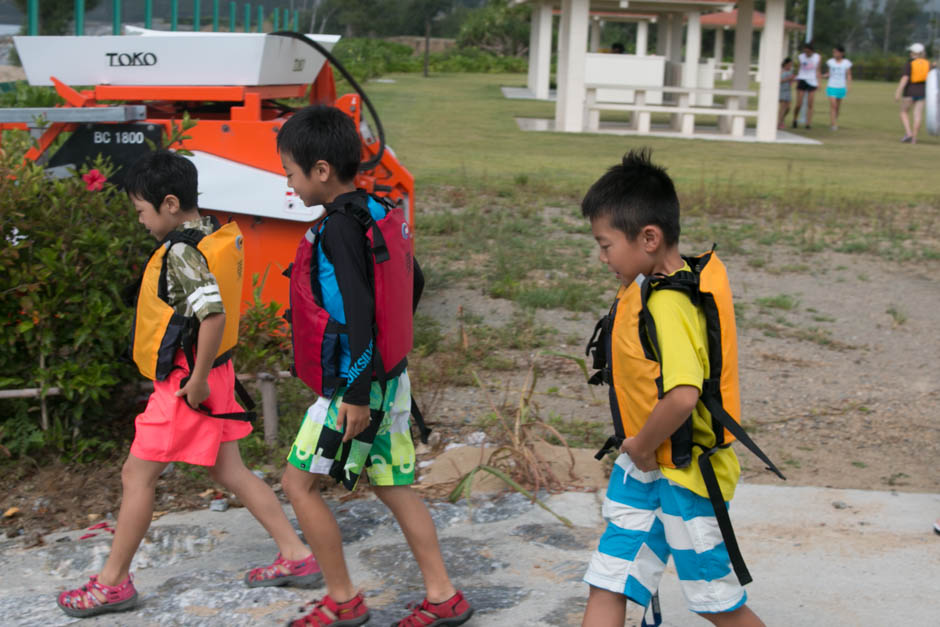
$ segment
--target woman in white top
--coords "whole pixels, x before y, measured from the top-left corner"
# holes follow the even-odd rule
[[[812,43],[808,42],[803,45],[803,50],[798,56],[799,68],[797,76],[797,95],[792,124],[793,128],[797,127],[799,115],[804,99],[806,103],[806,129],[811,128],[815,91],[818,87],[820,79],[820,66],[821,58],[819,54],[815,53]]]
[[[830,123],[832,131],[838,129],[837,123],[840,111],[841,100],[846,97],[852,78],[851,72],[852,62],[844,57],[845,49],[840,45],[834,48],[832,52],[833,57],[827,60],[826,64],[828,69],[824,77],[828,79],[826,92],[830,105]]]

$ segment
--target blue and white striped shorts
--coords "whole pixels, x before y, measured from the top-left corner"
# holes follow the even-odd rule
[[[612,471],[603,508],[603,516],[609,523],[583,579],[592,586],[622,594],[639,605],[646,606],[657,589],[668,559],[672,555],[684,595],[691,610],[700,613],[729,612],[746,603],[746,593],[733,571],[710,501],[665,478],[660,471],[644,472],[636,469],[628,455],[620,454]]]

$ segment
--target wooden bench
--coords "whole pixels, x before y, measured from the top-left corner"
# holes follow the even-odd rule
[[[757,95],[756,91],[717,88],[670,86],[630,85],[598,83],[586,84],[587,97],[586,99],[587,131],[599,131],[600,110],[632,112],[631,126],[641,133],[650,133],[651,113],[668,113],[674,116],[674,124],[683,135],[692,135],[694,131],[694,123],[695,115],[716,115],[728,120],[732,136],[743,136],[745,127],[745,117],[756,117],[758,111],[742,108],[742,101],[746,98]],[[634,92],[634,103],[597,102],[597,89],[611,89],[630,90]],[[705,94],[730,97],[725,106],[698,106],[691,104],[692,96],[698,94]],[[648,92],[674,93],[679,95],[677,105],[654,105],[646,104],[646,96]]]

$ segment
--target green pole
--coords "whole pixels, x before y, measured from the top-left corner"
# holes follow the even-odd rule
[[[194,4],[193,13],[193,30],[197,32],[200,31],[201,11],[200,0],[193,0]]]
[[[230,32],[235,32],[236,28],[237,10],[237,4],[235,0],[231,0],[229,10],[229,26]]]
[[[112,7],[113,5],[112,17],[113,15],[113,21],[112,30],[114,35],[121,35],[121,0],[113,0]]]
[[[293,19],[293,30],[296,32],[300,32],[299,25],[299,10],[295,10],[294,12]]]
[[[38,18],[39,0],[28,0],[27,9],[27,34],[33,36],[39,34],[39,20]]]
[[[275,32],[280,30],[279,25],[279,18],[280,14],[278,9],[275,7],[272,18],[273,31]]]
[[[245,19],[244,32],[249,33],[251,30],[251,23],[252,11],[250,3],[245,3]]]
[[[290,30],[290,17],[288,8],[282,8],[283,15],[283,19],[282,17],[284,31],[285,30]]]
[[[84,34],[85,10],[85,4],[84,0],[75,0],[74,7],[75,29],[75,36],[81,36]]]
[[[171,0],[171,30],[176,32],[178,25],[178,0]]]
[[[264,11],[263,6],[259,5],[257,13],[257,19],[258,23],[257,30],[259,33],[263,32],[264,22]]]
[[[152,0],[146,0],[145,5],[145,28],[150,29],[152,28]]]
[[[213,32],[218,32],[219,28],[219,0],[213,0]]]

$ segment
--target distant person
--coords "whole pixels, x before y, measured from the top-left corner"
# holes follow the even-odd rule
[[[353,119],[331,106],[310,106],[292,115],[277,133],[277,146],[288,184],[307,206],[324,205],[325,214],[302,242],[291,275],[291,316],[298,376],[317,391],[318,399],[307,411],[288,456],[281,484],[323,572],[326,591],[307,614],[291,623],[294,627],[357,626],[369,622],[370,614],[362,590],[353,584],[343,553],[342,530],[320,491],[323,484],[339,482],[348,490],[354,490],[361,476],[367,474],[373,492],[394,515],[423,579],[426,597],[395,625],[410,627],[464,624],[474,612],[468,601],[450,580],[440,548],[434,522],[421,496],[412,488],[415,480],[415,451],[410,429],[412,405],[406,355],[410,346],[412,315],[425,281],[411,254],[407,222],[382,236],[386,267],[374,262],[379,246],[368,239],[389,215],[389,207],[354,184],[361,157],[361,140]],[[389,562],[387,568],[400,573],[406,564]],[[369,520],[354,525],[373,525]]]
[[[845,58],[845,50],[843,46],[839,45],[832,50],[832,57],[826,61],[827,71],[824,76],[828,81],[826,91],[830,107],[830,127],[833,131],[838,130],[838,120],[842,101],[846,96],[851,85],[852,76],[851,72],[852,62]]]
[[[926,79],[931,66],[925,57],[926,53],[924,45],[920,43],[913,43],[908,49],[910,58],[903,68],[903,73],[895,93],[895,100],[900,102],[900,117],[905,133],[901,141],[905,143],[916,144],[919,130],[922,122],[924,110],[926,93]],[[913,126],[908,113],[913,106]]]
[[[614,42],[611,47],[611,52],[614,54],[623,54],[625,51],[624,44],[619,42]]]
[[[783,62],[780,78],[779,107],[778,118],[778,129],[784,129],[786,116],[790,108],[792,97],[792,86],[795,81],[793,69],[793,63],[791,57],[786,57]]]
[[[581,202],[582,214],[589,219],[601,260],[615,275],[620,287],[610,314],[598,324],[592,346],[601,379],[609,384],[614,430],[621,438],[611,438],[603,450],[619,447],[602,508],[607,525],[583,579],[590,587],[582,627],[623,627],[627,600],[648,606],[672,554],[679,582],[690,610],[718,626],[763,627],[763,621],[747,606],[747,595],[737,572],[742,563],[717,516],[717,509],[733,498],[741,467],[728,439],[719,442],[706,403],[715,411],[736,411],[733,405],[739,397],[737,377],[721,376],[719,401],[708,354],[736,355],[734,326],[722,324],[720,346],[709,335],[716,327],[706,321],[708,315],[723,316],[696,291],[700,275],[711,296],[730,316],[731,294],[723,264],[711,252],[692,261],[679,252],[680,206],[672,180],[662,168],[650,163],[648,150],[630,152],[593,184]]]
[[[189,159],[164,149],[146,155],[128,169],[124,185],[141,224],[161,243],[148,261],[137,297],[132,354],[143,376],[153,379],[154,390],[144,411],[135,420],[136,434],[121,473],[123,494],[111,550],[101,571],[82,587],[59,593],[56,603],[68,616],[83,617],[132,609],[139,599],[129,571],[133,558],[151,523],[157,479],[170,462],[183,462],[207,468],[210,477],[235,495],[274,538],[280,551],[277,561],[264,574],[253,571],[245,575],[248,585],[318,585],[322,579],[316,560],[294,531],[272,489],[244,466],[237,442],[253,431],[244,409],[235,400],[236,379],[230,355],[237,336],[243,278],[234,268],[242,266],[242,236],[234,222],[221,227],[214,217],[200,215],[197,205],[197,170]],[[194,351],[184,350],[191,340]],[[210,271],[211,260],[219,260]]]
[[[821,74],[820,66],[822,57],[814,51],[813,43],[807,42],[798,56],[799,69],[797,75],[797,99],[794,109],[792,127],[797,128],[801,108],[805,106],[805,128],[811,128],[815,93],[819,85]]]

